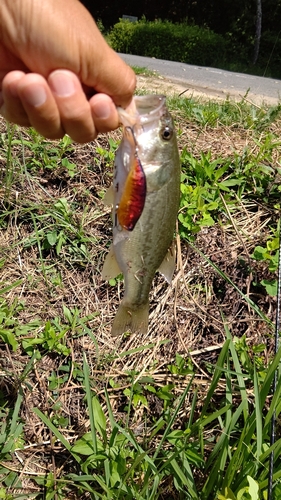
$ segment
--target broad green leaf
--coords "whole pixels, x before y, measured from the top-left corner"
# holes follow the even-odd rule
[[[133,404],[135,407],[140,403],[144,405],[146,407],[148,407],[148,403],[146,397],[144,395],[137,393],[135,395],[134,393],[132,400]]]
[[[267,246],[268,251],[274,251],[279,249],[279,238],[275,237],[277,238],[275,238],[268,240],[266,244]]]
[[[57,233],[54,229],[54,231],[47,233],[46,237],[48,242],[50,246],[54,246],[56,244],[57,240]]]
[[[253,258],[257,260],[265,260],[268,258],[270,258],[270,253],[269,255],[266,249],[266,248],[260,246],[256,246],[252,255]]]
[[[210,227],[214,225],[214,220],[211,216],[211,215],[207,213],[208,214],[204,214],[203,218],[201,219],[200,224],[202,226]]]
[[[95,454],[93,442],[92,440],[92,436],[91,432],[88,432],[76,441],[74,445],[71,447],[71,451],[83,455],[88,456],[93,455]],[[97,440],[97,447],[98,451],[102,451],[103,450],[103,446],[101,442],[102,441]]]
[[[8,344],[12,346],[13,351],[16,351],[19,345],[13,332],[7,329],[4,329],[0,330],[0,339],[1,337],[3,341]]]
[[[259,486],[257,482],[250,476],[248,474],[247,479],[249,483],[249,493],[251,497],[251,500],[259,500]]]
[[[237,500],[245,500],[245,498],[244,494],[247,494],[249,489],[248,486],[242,488],[238,491],[237,496]],[[248,498],[248,495],[247,496]]]
[[[269,280],[265,279],[261,281],[261,284],[265,287],[266,291],[269,296],[274,297],[277,295],[277,290],[278,284],[277,280]]]

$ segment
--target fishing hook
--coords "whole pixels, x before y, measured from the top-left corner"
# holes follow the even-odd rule
[[[130,131],[133,137],[133,138],[135,145],[135,156],[138,157],[138,145],[135,134],[134,127],[135,126],[127,126],[125,127],[126,131]]]

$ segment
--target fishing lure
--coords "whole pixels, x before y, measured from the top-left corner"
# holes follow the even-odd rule
[[[146,197],[146,177],[140,160],[137,153],[137,146],[134,157],[133,157],[128,175],[126,179],[122,195],[116,211],[119,224],[124,229],[131,231],[133,230],[143,211]],[[130,127],[130,130],[136,143],[133,130]]]

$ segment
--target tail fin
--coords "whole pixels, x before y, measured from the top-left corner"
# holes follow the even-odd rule
[[[129,330],[133,333],[140,333],[145,334],[148,328],[148,324],[149,304],[147,303],[138,307],[139,308],[134,308],[127,306],[121,302],[118,310],[113,322],[111,333],[113,337],[120,335]]]

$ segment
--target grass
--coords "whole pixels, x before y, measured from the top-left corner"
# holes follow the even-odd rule
[[[147,67],[131,66],[134,71],[136,75],[140,75],[146,77],[155,77],[159,74],[158,73],[157,71],[148,69]]]
[[[250,105],[244,100],[236,104],[230,100],[215,102],[171,96],[168,103],[175,119],[182,162],[181,202],[178,225],[178,262],[172,285],[168,286],[157,274],[151,293],[150,326],[147,336],[125,336],[117,340],[110,337],[110,326],[123,291],[123,282],[119,278],[110,284],[101,280],[102,264],[111,240],[111,223],[109,210],[103,206],[103,196],[111,181],[114,154],[120,138],[120,130],[84,146],[75,145],[66,137],[61,142],[44,140],[34,132],[1,123],[0,156],[1,195],[0,372],[0,499],[120,499],[267,500],[270,456],[273,452],[273,499],[281,497],[280,378],[274,396],[271,390],[276,369],[279,375],[281,351],[274,355],[274,324],[276,312],[276,276],[279,240],[280,109]],[[277,418],[277,442],[270,444],[272,414]]]

